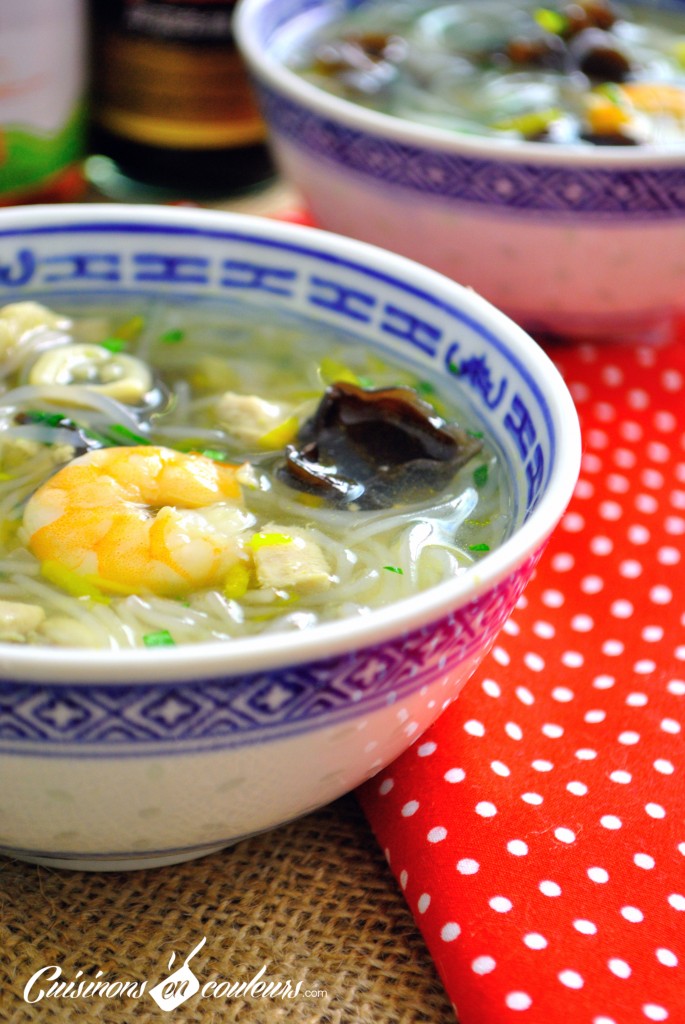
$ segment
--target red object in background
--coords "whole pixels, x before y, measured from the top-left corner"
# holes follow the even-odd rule
[[[685,606],[682,581],[685,568],[685,345],[682,340],[659,347],[582,345],[551,350],[577,403],[584,439],[583,469],[573,500],[524,595],[489,656],[456,701],[408,752],[358,792],[361,803],[429,946],[461,1024],[638,1024],[685,1021]]]

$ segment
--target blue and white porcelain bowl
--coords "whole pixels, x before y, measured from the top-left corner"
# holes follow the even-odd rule
[[[646,147],[585,147],[482,138],[431,127],[370,110],[317,88],[287,68],[288,58],[314,30],[360,4],[358,0],[240,0],[236,22],[237,39],[251,72],[270,133],[274,154],[284,176],[297,187],[319,226],[382,246],[423,263],[476,290],[531,332],[576,337],[628,338],[648,335],[656,340],[667,335],[675,313],[685,307],[683,275],[685,244],[685,151],[681,145],[657,150]]]
[[[579,470],[580,444],[576,413],[564,383],[543,350],[515,324],[475,294],[431,270],[371,246],[310,228],[225,213],[183,209],[94,205],[20,208],[0,212],[0,303],[35,297],[59,309],[60,299],[98,295],[114,302],[124,296],[225,300],[349,329],[367,345],[413,368],[439,375],[493,440],[511,476],[515,523],[505,543],[460,577],[356,619],[325,624],[293,634],[127,651],[83,650],[0,644],[0,853],[56,866],[97,870],[162,865],[202,855],[324,805],[372,776],[413,742],[455,697],[491,645],[518,599],[570,497]],[[448,367],[457,359],[474,370],[455,377]]]

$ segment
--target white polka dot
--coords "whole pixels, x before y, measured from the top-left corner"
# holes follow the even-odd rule
[[[657,1004],[650,1004],[652,1003],[642,1005],[642,1010],[644,1015],[648,1020],[656,1022],[662,1022],[668,1019],[668,1011],[663,1007]]]
[[[620,912],[624,919],[632,923],[638,923],[644,920],[644,914],[637,907],[631,906],[624,906]]]
[[[513,905],[511,901],[507,897],[501,896],[494,896],[489,901],[489,906],[495,911],[499,913],[507,913],[512,909]]]
[[[507,722],[505,726],[505,731],[508,736],[512,739],[517,740],[521,740],[523,736],[523,731],[520,726],[516,723],[511,722]]]
[[[580,585],[582,591],[587,594],[595,594],[601,592],[604,586],[604,582],[602,578],[596,575],[590,575],[583,578]]]
[[[640,734],[630,729],[619,734],[617,738],[620,743],[624,745],[634,745],[640,741]]]
[[[644,853],[636,853],[633,858],[635,865],[643,869],[649,870],[655,867],[655,860],[651,855]]]
[[[510,662],[510,656],[506,650],[500,646],[496,646],[492,649],[491,656],[500,666],[508,666]]]
[[[665,948],[658,948],[656,951],[656,957],[664,966],[673,967],[677,966],[679,961],[677,955],[670,950]]]
[[[633,707],[641,707],[646,706],[648,702],[648,698],[647,694],[640,692],[633,692],[628,694],[625,701],[626,705]]]
[[[471,858],[464,858],[457,861],[456,868],[459,873],[465,875],[469,875],[476,874],[480,868],[479,862]]]
[[[645,812],[652,818],[658,820],[666,817],[666,811],[663,806],[654,802],[650,802],[645,805]]]
[[[658,508],[658,501],[653,495],[647,494],[637,494],[634,500],[635,509],[645,514],[652,514],[656,512]]]
[[[615,976],[626,980],[631,975],[632,971],[628,963],[620,958],[609,958],[608,965],[609,969]]]
[[[509,768],[503,763],[499,761],[493,761],[490,766],[492,771],[497,775],[501,777],[508,777],[511,773]]]
[[[597,927],[593,922],[586,919],[577,919],[573,921],[573,926],[579,933],[587,935],[593,935],[597,933]]]
[[[551,560],[551,565],[554,571],[561,572],[571,571],[575,564],[575,559],[572,554],[564,552],[555,554]]]
[[[602,709],[592,709],[584,714],[584,721],[589,724],[598,724],[602,722],[606,719],[606,712]]]
[[[502,628],[504,633],[511,636],[518,636],[520,633],[520,627],[514,620],[510,618],[504,623]]]
[[[554,830],[554,834],[557,840],[565,844],[570,844],[574,842],[576,838],[575,834],[570,828],[560,827]]]
[[[634,611],[634,607],[632,603],[625,599],[620,599],[613,602],[610,607],[610,612],[614,617],[626,619],[630,618]]]
[[[611,772],[609,776],[610,780],[619,784],[629,784],[632,780],[632,774],[624,770],[616,770]]]
[[[678,734],[681,730],[680,724],[676,720],[669,718],[664,718],[660,724],[660,728],[665,732],[673,735]]]
[[[651,588],[648,595],[650,600],[654,603],[660,605],[665,605],[671,602],[673,595],[671,589],[664,585],[658,585]]]
[[[564,602],[564,596],[560,591],[553,589],[549,589],[544,591],[541,597],[542,602],[548,607],[554,608],[558,608],[562,606]]]
[[[527,792],[521,795],[521,799],[527,803],[535,806],[539,805],[543,803],[543,797],[539,794],[532,792]]]
[[[666,775],[671,775],[675,770],[673,765],[670,761],[660,758],[654,761],[653,766],[659,773]]]
[[[422,914],[426,912],[430,904],[431,900],[431,896],[427,893],[422,893],[418,900],[417,905],[418,912]]]
[[[685,696],[685,680],[679,680],[670,680],[667,686],[667,691],[676,696]]]
[[[685,896],[677,893],[674,893],[668,896],[668,902],[672,908],[681,911],[685,911]]]
[[[592,867],[587,870],[588,877],[594,882],[599,884],[606,883],[609,879],[609,875],[607,871],[600,867]]]
[[[516,840],[510,840],[507,844],[507,849],[513,856],[525,856],[528,852],[528,845],[522,840],[514,839]]]
[[[600,556],[606,556],[612,553],[614,546],[613,541],[608,537],[600,535],[592,538],[589,547],[593,554]]]
[[[477,720],[469,720],[463,724],[464,731],[473,736],[478,737],[484,736],[486,731],[483,723]]]
[[[391,791],[394,786],[394,780],[391,778],[387,778],[382,781],[379,787],[379,793],[382,795],[387,795]]]
[[[549,897],[557,897],[561,894],[562,890],[558,883],[548,880],[542,880],[538,887],[542,894]]]
[[[527,652],[524,656],[523,661],[527,668],[534,672],[540,672],[544,670],[545,666],[545,661],[540,655],[534,652]]]
[[[560,660],[567,668],[576,668],[581,667],[584,663],[584,657],[581,652],[570,650],[563,652]]]
[[[664,638],[664,628],[659,625],[648,625],[643,628],[641,635],[646,642],[653,643],[658,642]]]
[[[552,771],[554,767],[553,763],[547,760],[543,759],[536,759],[531,763],[531,767],[535,770],[539,772],[546,773]]]
[[[582,988],[584,984],[584,980],[578,972],[568,969],[567,969],[559,973],[558,977],[560,982],[567,987],[576,990]]]
[[[491,679],[485,679],[482,683],[482,688],[487,695],[493,698],[499,698],[501,695],[501,688],[497,682]]]
[[[401,809],[401,813],[403,817],[407,817],[411,816],[416,813],[419,807],[419,802],[415,800],[411,800],[404,804]]]
[[[553,699],[561,703],[568,703],[574,699],[574,692],[570,688],[562,686],[557,686],[552,691],[551,695]]]
[[[475,808],[476,813],[482,817],[487,818],[492,817],[497,814],[497,809],[495,805],[488,801],[480,801]]]
[[[520,701],[527,706],[533,705],[535,701],[535,698],[531,691],[526,687],[522,686],[517,686],[515,690],[515,694]]]
[[[616,815],[607,814],[602,816],[600,819],[600,823],[605,829],[612,830],[619,830],[622,826],[622,820]]]
[[[429,842],[434,844],[442,841],[446,838],[448,833],[446,828],[442,826],[435,826],[427,834],[427,839]]]
[[[446,942],[454,941],[461,934],[461,927],[455,922],[448,922],[441,928],[441,938]]]
[[[402,870],[399,877],[400,885],[403,890],[407,888],[406,887],[408,882],[408,874],[406,870]]]
[[[564,729],[560,725],[553,723],[545,723],[541,728],[542,733],[549,738],[554,739],[560,738],[564,733]]]
[[[563,517],[561,521],[561,528],[567,532],[574,533],[581,532],[585,526],[584,518],[578,512],[567,512]]]
[[[604,654],[611,657],[618,657],[624,652],[624,645],[619,639],[609,639],[603,643],[601,649]]]
[[[430,741],[420,745],[417,749],[417,753],[419,757],[425,757],[429,756],[435,752],[437,748],[437,743]]]
[[[546,948],[548,944],[547,939],[539,933],[532,932],[524,935],[523,940],[524,944],[529,948],[535,950],[540,950]]]
[[[456,767],[447,770],[444,775],[445,782],[456,783],[463,781],[465,778],[465,771],[461,768],[456,768]]]
[[[685,519],[680,516],[676,516],[672,515],[665,518],[663,524],[665,532],[673,536],[682,536],[685,532]]]
[[[634,579],[639,577],[643,571],[643,566],[639,561],[632,559],[628,559],[621,562],[619,566],[619,572],[622,577],[629,579]]]
[[[579,781],[573,780],[568,783],[566,787],[567,791],[576,796],[582,796],[587,794],[588,790],[587,785]]]
[[[584,614],[576,614],[571,620],[570,624],[572,629],[578,632],[590,632],[594,627],[594,621],[591,616]]]
[[[613,676],[605,675],[599,675],[593,679],[593,686],[598,689],[603,690],[612,688],[615,683],[615,679]]]
[[[509,1010],[524,1011],[529,1009],[533,1002],[531,997],[526,993],[522,991],[512,991],[505,996],[505,1004]]]
[[[542,639],[550,639],[554,637],[556,632],[555,627],[549,622],[542,620],[538,620],[532,625],[532,630],[535,635]]]
[[[679,563],[681,558],[680,552],[676,548],[668,546],[664,546],[657,551],[657,561],[663,565],[675,565]]]
[[[649,529],[641,524],[633,524],[627,531],[629,541],[634,544],[640,546],[649,543],[651,536]]]
[[[600,1016],[593,1018],[592,1024],[616,1024],[615,1019],[607,1017],[601,1014]]]
[[[633,669],[637,674],[646,675],[653,673],[656,668],[656,663],[650,659],[641,659],[634,663]]]
[[[630,482],[624,474],[611,473],[607,475],[605,482],[607,489],[613,493],[620,494],[626,494],[630,489]]]
[[[589,761],[594,760],[597,756],[597,751],[591,748],[579,748],[575,753],[576,758],[582,761]]]
[[[481,955],[473,960],[471,964],[471,968],[473,972],[479,975],[484,975],[492,972],[496,966],[496,961],[491,956],[485,955]]]
[[[601,518],[607,521],[617,521],[623,516],[623,508],[618,502],[610,500],[606,500],[599,503],[597,510]]]

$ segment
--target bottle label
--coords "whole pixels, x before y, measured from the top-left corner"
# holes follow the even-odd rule
[[[85,129],[85,15],[81,0],[21,0],[21,3],[1,3],[0,8],[0,195],[9,196],[38,189],[83,156]]]
[[[102,53],[97,71],[95,118],[102,127],[130,140],[163,147],[192,149],[238,147],[261,141],[265,135],[264,125],[255,102],[241,56],[234,43],[231,27],[233,3],[210,0],[177,3],[172,0],[124,0],[120,7],[119,24],[111,25],[101,41]]]

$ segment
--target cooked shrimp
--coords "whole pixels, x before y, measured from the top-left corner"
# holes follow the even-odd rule
[[[140,446],[98,449],[77,458],[56,473],[32,495],[27,504],[23,521],[30,549],[43,564],[43,573],[57,582],[83,582],[85,594],[89,587],[115,594],[146,593],[177,597],[199,588],[219,585],[233,565],[249,556],[243,553],[240,534],[255,521],[243,506],[240,483],[249,471],[244,467],[218,463],[203,455],[180,453],[169,448]]]

